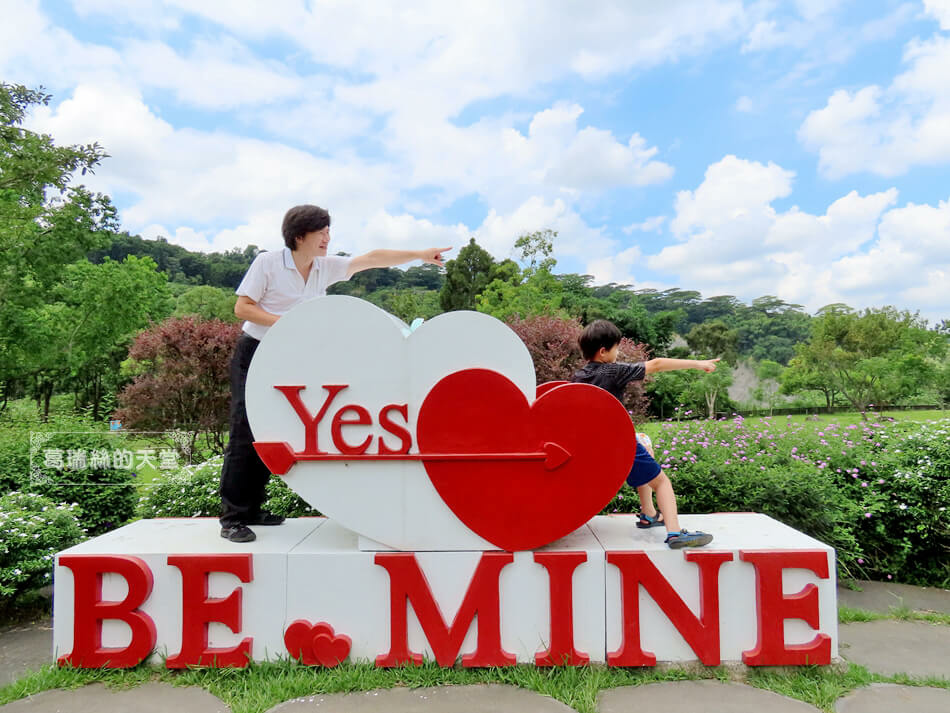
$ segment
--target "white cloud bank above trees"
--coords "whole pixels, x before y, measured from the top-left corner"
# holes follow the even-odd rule
[[[897,188],[861,196],[854,190],[832,202],[821,216],[793,207],[780,212],[772,204],[793,195],[794,173],[779,166],[727,156],[707,169],[703,182],[694,190],[681,191],[676,197],[671,227],[676,243],[643,258],[652,269],[676,276],[680,284],[708,295],[732,294],[745,299],[770,293],[813,310],[836,301],[859,307],[895,303],[907,306],[914,305],[933,320],[944,317],[950,297],[950,199],[934,205],[908,203],[899,207]],[[601,277],[622,281],[622,259],[618,263],[591,263],[591,269],[602,268]]]

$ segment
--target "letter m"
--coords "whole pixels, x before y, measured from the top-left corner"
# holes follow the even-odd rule
[[[476,651],[461,658],[464,667],[506,666],[515,664],[515,656],[503,650],[501,646],[499,580],[501,570],[513,560],[513,554],[505,552],[487,552],[482,555],[463,600],[450,626],[447,625],[426,578],[413,553],[376,553],[375,563],[386,569],[390,576],[391,638],[390,652],[376,657],[377,667],[393,667],[409,662],[418,665],[422,663],[422,654],[410,652],[408,643],[407,602],[411,605],[440,666],[450,666],[455,663],[467,632],[478,615]]]

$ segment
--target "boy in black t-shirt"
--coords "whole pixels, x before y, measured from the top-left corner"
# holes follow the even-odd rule
[[[649,373],[697,368],[706,372],[713,372],[719,359],[701,360],[659,358],[633,364],[616,362],[622,334],[614,324],[605,320],[598,320],[586,327],[579,339],[580,348],[588,363],[573,375],[572,382],[592,384],[606,390],[622,401],[624,389],[632,381],[641,380]],[[641,528],[665,526],[667,530],[666,544],[673,549],[703,546],[712,541],[712,535],[701,532],[689,532],[679,527],[676,499],[670,480],[644,446],[637,441],[635,461],[626,482],[637,489],[642,508],[637,526]],[[653,492],[660,510],[653,506]]]

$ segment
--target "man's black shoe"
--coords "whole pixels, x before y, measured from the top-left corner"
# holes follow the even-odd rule
[[[257,538],[255,534],[248,526],[241,524],[221,528],[221,537],[235,543],[245,543],[253,541]]]
[[[275,526],[280,525],[284,522],[285,518],[282,516],[270,513],[271,512],[261,511],[255,518],[248,520],[247,525],[266,526]]]

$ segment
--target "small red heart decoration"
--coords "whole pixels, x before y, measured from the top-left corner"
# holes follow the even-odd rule
[[[349,656],[351,648],[351,639],[345,635],[336,635],[331,625],[325,622],[319,622],[312,625],[307,620],[296,620],[286,629],[284,637],[285,646],[292,657],[309,666],[321,665],[330,668],[335,667]]]
[[[628,414],[620,402],[601,388],[585,384],[568,384],[551,389],[529,404],[520,390],[503,375],[482,368],[458,371],[442,379],[431,389],[420,409],[417,427],[419,449],[429,478],[447,505],[471,530],[501,549],[512,551],[538,548],[571,533],[603,509],[620,488],[630,470],[635,456],[635,431]],[[484,454],[481,458],[425,459],[427,454]]]
[[[316,633],[312,639],[312,650],[319,664],[329,668],[335,667],[348,657],[351,647],[351,639],[344,635],[335,636],[324,633]]]
[[[305,620],[295,620],[286,630],[284,636],[285,645],[292,658],[296,659],[305,665],[311,666],[319,664],[312,651],[312,631],[310,623]]]

